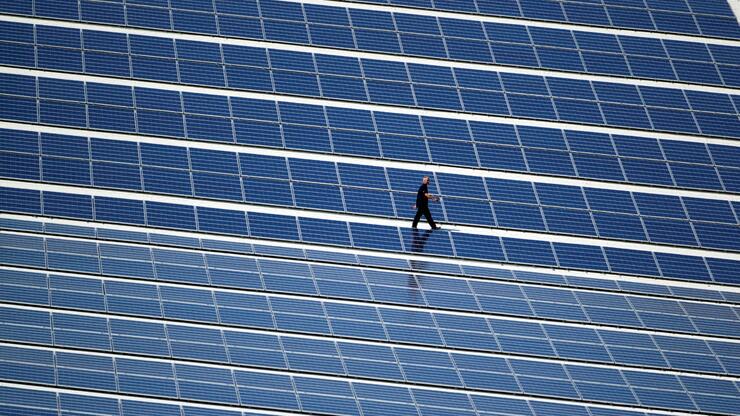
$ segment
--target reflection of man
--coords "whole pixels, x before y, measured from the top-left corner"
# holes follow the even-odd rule
[[[424,249],[426,243],[431,234],[431,230],[426,230],[421,234],[418,229],[414,228],[412,231],[411,251],[415,253],[422,253]]]
[[[423,214],[432,229],[436,229],[441,228],[437,226],[432,218],[428,203],[429,200],[436,201],[439,199],[428,192],[429,176],[424,176],[422,182],[422,183],[417,192],[416,204],[414,206],[417,210],[417,211],[412,224],[412,228],[416,229],[419,221]]]
[[[411,252],[416,253],[423,253],[427,241],[431,235],[432,230],[426,230],[422,233],[419,232],[419,230],[414,228],[412,231]],[[411,259],[410,262],[411,268],[415,270],[420,270],[424,268],[424,263],[426,262]],[[411,282],[412,276],[409,281],[409,282],[413,287],[417,287],[415,280]]]

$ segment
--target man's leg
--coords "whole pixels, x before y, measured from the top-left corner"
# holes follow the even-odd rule
[[[423,213],[427,221],[432,229],[438,228],[437,227],[433,219],[430,211],[428,207],[426,208],[425,208]]]
[[[417,208],[417,212],[416,213],[412,224],[412,228],[417,228],[418,223],[422,215],[422,208]]]

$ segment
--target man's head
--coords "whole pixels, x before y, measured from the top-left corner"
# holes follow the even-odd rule
[[[424,176],[422,180],[422,184],[428,184],[429,182],[429,176]]]

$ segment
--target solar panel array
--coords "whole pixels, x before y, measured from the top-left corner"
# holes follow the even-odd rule
[[[114,416],[417,415],[582,416],[735,415],[740,407],[740,27],[731,5],[723,0],[239,0],[20,0],[0,3],[0,415]],[[424,175],[430,176],[431,213],[443,229],[411,228],[418,188]]]

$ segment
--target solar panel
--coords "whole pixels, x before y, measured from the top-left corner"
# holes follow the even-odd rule
[[[131,203],[138,204],[137,209],[147,217],[146,221],[127,223],[177,230],[204,231],[218,234],[250,236],[285,241],[305,241],[300,234],[304,227],[302,218],[283,215],[216,209],[205,210],[201,207],[168,203],[119,199],[126,206]],[[656,263],[653,252],[607,247],[602,251],[580,252],[581,264],[569,266],[579,269],[591,269],[621,273],[654,276],[679,277],[681,273],[672,272],[671,263],[677,261],[689,264],[697,264],[703,276],[693,276],[690,280],[707,281],[710,277],[700,257],[681,255],[674,256],[672,261],[666,259],[665,271],[661,272],[663,262],[659,256]],[[320,243],[376,250],[415,252],[414,237],[409,245],[408,237],[400,238],[406,231],[398,227],[373,225],[365,223],[335,222],[339,227],[336,231],[321,237]],[[562,261],[567,263],[565,252],[558,253],[558,246],[545,241],[494,237],[485,244],[501,254],[492,258],[477,251],[467,253],[465,249],[456,257],[469,257],[536,265],[557,266],[561,256],[565,256]],[[92,198],[70,194],[44,192],[44,215],[82,219],[94,219],[120,223],[130,219],[129,209],[121,216],[116,214],[116,201],[112,201],[113,205],[109,218],[101,218],[92,210],[93,203]],[[456,240],[466,241],[466,237],[457,237],[461,233],[447,231],[436,235],[434,239],[424,243],[431,254],[454,257],[453,247]],[[39,212],[38,191],[24,192],[10,188],[2,188],[4,195],[15,195],[31,201],[23,208],[1,207],[4,211],[12,210],[16,212]],[[732,260],[717,260],[714,267],[712,257],[707,257],[710,271],[715,274],[713,281],[732,283],[736,281],[732,274],[723,273],[722,269],[732,264]],[[214,221],[208,221],[209,212],[219,213]],[[60,204],[76,201],[74,207]]]
[[[540,0],[360,0],[351,2],[140,0],[18,1],[0,4],[0,355],[0,414],[236,416],[287,415],[666,415],[676,413],[732,415],[740,405],[738,254],[740,167],[738,105],[740,31],[731,5],[723,0],[544,1]],[[429,208],[442,230],[411,229],[421,176],[429,176],[428,190],[440,199]]]
[[[397,172],[389,169],[298,159],[159,145],[155,147],[107,140],[41,135],[41,159],[22,137],[33,137],[20,131],[6,131],[18,141],[10,140],[3,153],[12,162],[3,177],[169,194],[372,215],[399,218],[410,218],[414,184],[401,188],[388,184],[386,177],[421,175],[413,171]],[[440,174],[432,176],[441,188],[435,192],[442,197],[443,204],[436,209],[448,222],[642,241],[651,241],[679,245],[736,250],[737,225],[731,204],[722,201],[661,196],[636,192],[614,191],[608,192],[592,188],[509,181],[512,186],[530,188],[535,185],[536,192],[510,188],[506,181],[461,175]],[[219,218],[215,211],[211,222],[207,221],[208,212],[204,210],[203,226],[209,229],[219,228],[218,223],[243,223],[240,234],[246,234],[245,220]],[[549,146],[554,138],[523,130],[522,140],[533,146]],[[564,146],[563,138],[556,129],[541,132],[558,132],[557,140]],[[149,164],[177,167],[181,169],[161,168]],[[75,142],[77,151],[66,143]],[[522,199],[528,192],[532,197]]]
[[[348,116],[374,117],[378,127],[362,127],[362,131],[345,129],[346,121],[337,116],[331,118],[327,129],[322,107],[280,104],[282,124],[276,124],[275,102],[230,98],[233,117],[204,116],[199,114],[228,114],[224,97],[184,94],[186,113],[182,114],[180,94],[174,92],[135,88],[137,108],[100,107],[104,111],[127,112],[130,126],[119,130],[162,136],[186,137],[194,140],[223,142],[355,155],[369,155],[401,160],[432,161],[436,163],[612,180],[716,190],[736,189],[735,170],[724,167],[738,167],[732,148],[725,146],[709,145],[709,151],[702,145],[694,145],[691,152],[705,157],[688,159],[673,141],[648,139],[617,135],[586,139],[581,132],[538,129],[533,131],[520,127],[505,139],[492,137],[483,129],[494,129],[501,125],[470,122],[471,137],[463,123],[454,135],[435,130],[436,119],[422,118],[427,134],[422,141],[409,141],[410,135],[423,137],[418,117],[407,117],[390,122],[387,113],[351,112]],[[8,103],[14,103],[15,107],[7,107],[7,119],[21,121],[35,111],[32,101],[14,96],[4,96]],[[632,99],[624,91],[607,93],[605,84],[594,84],[598,95],[607,101],[619,100],[630,102],[639,94],[633,87]],[[603,102],[602,106],[630,123],[639,120],[627,115],[637,107]],[[35,89],[18,88],[34,78],[5,77],[16,87],[7,93],[36,97]],[[72,113],[74,117],[95,119],[96,106],[79,104]],[[27,149],[30,144],[22,142],[22,133],[8,133],[8,150]],[[49,113],[50,121],[68,126],[80,125],[67,114],[63,119]],[[116,100],[132,101],[132,89],[124,89],[125,94],[114,96]],[[322,112],[320,119],[310,120],[301,114],[308,112]],[[731,125],[717,124],[723,116],[708,119],[722,129],[732,129]],[[121,118],[112,114],[100,119],[120,122]],[[264,119],[268,122],[253,123],[241,117]],[[179,112],[152,111],[147,108],[175,109]],[[712,166],[708,151],[719,167],[694,165],[701,163]],[[40,114],[53,110],[58,103],[49,101],[51,106]],[[338,114],[335,107],[327,107],[326,112]],[[603,154],[598,158],[581,152]],[[661,110],[663,115],[678,110]],[[90,127],[110,128],[92,123]],[[564,132],[568,147],[561,141]],[[536,149],[543,146],[557,151]],[[466,141],[471,143],[454,142],[449,139]],[[632,157],[659,160],[640,160]]]

